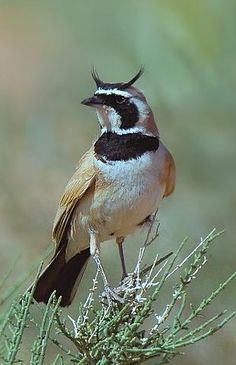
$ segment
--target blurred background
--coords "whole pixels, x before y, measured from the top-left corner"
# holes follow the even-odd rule
[[[95,65],[100,77],[106,81],[126,81],[134,75],[141,65],[145,64],[145,73],[137,84],[145,93],[157,119],[162,139],[174,155],[177,166],[177,187],[174,195],[163,203],[159,218],[161,223],[158,245],[164,253],[174,249],[187,234],[194,243],[215,227],[226,231],[212,250],[208,265],[197,282],[191,296],[196,303],[210,290],[215,288],[236,266],[235,226],[236,222],[236,163],[235,120],[236,104],[235,99],[236,75],[235,71],[236,53],[236,2],[215,0],[176,0],[111,2],[103,0],[97,1],[23,1],[0,1],[0,160],[1,168],[0,223],[1,239],[0,274],[4,273],[18,254],[22,255],[14,274],[15,278],[31,266],[49,246],[52,224],[59,198],[79,159],[99,133],[95,112],[81,105],[80,101],[94,92],[95,86],[90,75],[91,66]],[[234,320],[223,331],[186,351],[186,356],[174,359],[173,364],[209,365],[209,363],[231,365],[235,364],[236,352],[236,328]],[[120,278],[120,268],[112,269],[119,256],[113,244],[103,246],[102,257],[112,280],[115,284]],[[216,303],[211,313],[224,308],[235,309],[236,287],[235,282]],[[133,268],[140,243],[140,234],[129,240],[125,247],[129,269]],[[88,277],[92,277],[95,265],[91,263],[88,269]],[[89,284],[84,281],[84,292]]]

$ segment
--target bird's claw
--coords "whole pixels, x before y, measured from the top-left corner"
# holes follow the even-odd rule
[[[105,297],[106,297],[109,305],[113,302],[117,302],[121,304],[124,304],[125,301],[124,298],[118,295],[115,289],[117,288],[111,288],[110,286],[106,285],[102,294],[103,299]]]

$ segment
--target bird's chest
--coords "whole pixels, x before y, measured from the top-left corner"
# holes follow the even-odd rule
[[[104,163],[100,161],[95,162],[99,171],[100,181],[98,179],[98,184],[101,184],[101,188],[97,189],[98,195],[93,208],[99,210],[99,213],[107,223],[115,229],[119,229],[119,227],[131,226],[135,226],[141,222],[144,218],[152,213],[156,210],[163,195],[163,188],[161,182],[161,178],[160,167],[155,153],[147,153],[138,158],[125,161],[115,161],[111,163]]]

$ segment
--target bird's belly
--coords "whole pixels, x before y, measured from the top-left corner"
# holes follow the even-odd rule
[[[134,231],[140,224],[142,222],[158,208],[163,195],[163,189],[155,184],[152,185],[148,184],[144,185],[137,182],[131,186],[114,188],[110,195],[108,196],[104,193],[105,196],[101,199],[103,203],[99,210],[99,215],[101,215],[103,223],[99,228],[99,236],[101,241],[109,240],[113,237],[126,236]]]
[[[75,213],[75,217],[73,227],[73,234],[70,241],[70,249],[78,251],[89,247],[89,236],[91,231],[95,233],[97,238],[98,243],[117,237],[126,236],[135,231],[142,222],[158,208],[163,197],[165,188],[161,172],[162,170],[155,160],[149,157],[136,163],[133,160],[133,165],[125,163],[119,165],[116,163],[114,167],[104,164],[104,169],[101,175],[103,179],[97,181],[94,191],[82,198]]]
[[[133,160],[129,163],[125,162],[120,162],[108,167],[102,165],[103,171],[103,176],[111,183],[107,185],[107,189],[98,189],[97,198],[95,194],[94,204],[91,208],[98,211],[102,219],[103,223],[99,229],[99,234],[101,241],[109,239],[113,236],[117,237],[121,236],[125,236],[133,232],[144,219],[153,213],[159,206],[164,194],[164,185],[162,181],[161,171],[157,160],[154,154],[149,154],[138,160]]]

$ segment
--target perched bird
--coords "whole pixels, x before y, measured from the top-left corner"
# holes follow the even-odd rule
[[[151,109],[143,93],[132,84],[143,74],[143,68],[127,83],[106,83],[101,80],[94,69],[92,75],[97,87],[93,96],[82,101],[82,104],[95,108],[101,130],[101,135],[81,158],[74,174],[69,181],[60,202],[53,226],[53,239],[56,244],[55,254],[49,264],[41,275],[36,285],[33,296],[36,301],[47,303],[52,292],[56,290],[56,295],[62,297],[61,306],[68,306],[73,299],[91,254],[98,259],[99,248],[101,243],[114,238],[118,244],[124,278],[127,274],[125,266],[122,244],[126,236],[145,224],[159,207],[162,200],[173,192],[175,185],[175,165],[173,157],[160,140],[159,132]]]

